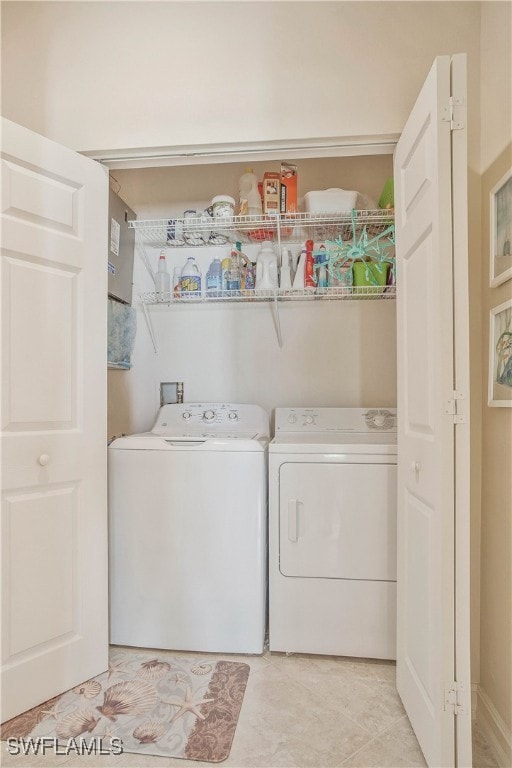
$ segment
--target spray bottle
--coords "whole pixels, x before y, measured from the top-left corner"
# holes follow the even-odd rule
[[[313,254],[313,245],[314,245],[312,240],[306,240],[306,256],[305,271],[304,282],[306,288],[312,288],[316,287],[315,266],[315,260]]]

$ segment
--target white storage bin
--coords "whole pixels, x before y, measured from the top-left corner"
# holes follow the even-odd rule
[[[304,198],[305,208],[305,212],[316,213],[332,213],[344,211],[349,211],[355,208],[358,192],[356,191],[348,191],[336,188],[329,188],[331,189],[316,191],[311,191],[305,194]]]

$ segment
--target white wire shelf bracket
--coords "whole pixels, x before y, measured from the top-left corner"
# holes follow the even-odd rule
[[[161,248],[170,247],[201,247],[221,244],[228,242],[258,243],[267,240],[273,241],[300,242],[305,239],[310,238],[316,241],[335,240],[349,240],[354,236],[354,224],[357,236],[366,227],[367,234],[375,236],[383,232],[394,222],[394,211],[378,209],[379,210],[357,210],[353,218],[353,211],[316,214],[312,213],[280,214],[264,216],[234,216],[229,219],[217,219],[210,217],[179,218],[144,220],[130,220],[127,225],[135,230],[138,241]]]
[[[389,286],[344,286],[324,288],[309,288],[294,290],[287,289],[272,291],[253,290],[225,291],[175,296],[169,293],[146,292],[139,295],[139,299],[143,305],[166,305],[171,306],[200,304],[229,303],[270,302],[276,300],[280,302],[293,301],[344,300],[392,300],[396,298],[396,285]]]

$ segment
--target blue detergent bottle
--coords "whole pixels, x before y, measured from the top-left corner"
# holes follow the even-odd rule
[[[215,295],[222,290],[222,265],[220,259],[216,257],[212,261],[209,267],[206,277],[206,292],[211,295]]]

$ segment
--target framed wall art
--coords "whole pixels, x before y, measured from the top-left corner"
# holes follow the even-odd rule
[[[512,298],[490,310],[489,372],[489,382],[488,405],[495,407],[512,407]]]
[[[499,181],[490,192],[490,286],[495,287],[512,277],[512,168]]]

